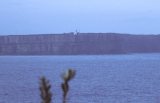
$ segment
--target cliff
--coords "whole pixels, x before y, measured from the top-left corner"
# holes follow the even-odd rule
[[[67,55],[88,54],[103,54],[132,53],[155,53],[160,52],[160,35],[133,35],[125,34],[105,33],[79,33],[75,35],[72,33],[68,33],[66,34],[54,34],[34,35],[20,35],[0,36],[0,55]]]

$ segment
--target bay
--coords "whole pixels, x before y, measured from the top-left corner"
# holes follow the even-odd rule
[[[160,101],[160,54],[128,54],[124,55],[88,55],[66,56],[0,56],[0,103],[40,103],[39,80],[40,77],[45,76],[50,82],[52,86],[51,90],[53,94],[53,103],[62,103],[62,93],[60,85],[62,84],[61,74],[68,69],[71,68],[76,70],[76,75],[74,79],[70,83],[70,89],[69,93],[67,97],[67,103],[159,103]]]

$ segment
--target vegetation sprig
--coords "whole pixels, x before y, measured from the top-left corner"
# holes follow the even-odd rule
[[[50,92],[51,86],[49,82],[49,80],[48,80],[44,77],[43,76],[40,80],[40,89],[39,87],[41,94],[40,94],[42,101],[41,103],[51,103],[52,97],[52,93]]]
[[[74,78],[76,73],[75,70],[69,69],[69,70],[65,72],[62,76],[63,82],[61,85],[61,86],[63,93],[63,103],[66,103],[66,97],[69,90],[69,81]]]

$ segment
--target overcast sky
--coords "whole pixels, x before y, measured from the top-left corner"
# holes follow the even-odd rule
[[[144,34],[160,34],[160,0],[0,0],[0,35],[23,34],[30,34],[57,33],[72,32],[76,30],[76,29],[80,32],[114,32],[121,33]]]

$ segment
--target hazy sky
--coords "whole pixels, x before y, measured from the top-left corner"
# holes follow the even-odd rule
[[[22,34],[53,33],[58,33],[71,32],[76,30],[76,29],[80,32],[118,32],[123,33],[146,34],[160,34],[160,0],[0,0],[0,35]]]

